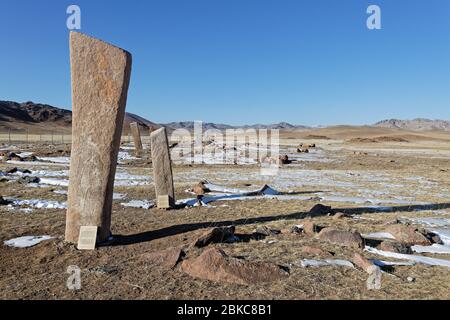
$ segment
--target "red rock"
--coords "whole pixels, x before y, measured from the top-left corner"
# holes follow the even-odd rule
[[[195,194],[199,195],[203,195],[211,191],[209,189],[205,187],[205,183],[203,182],[199,182],[199,183],[193,186],[192,190]]]
[[[319,239],[323,240],[328,241],[335,244],[356,248],[364,248],[364,241],[359,233],[355,231],[344,231],[338,230],[331,228],[324,228],[319,234]]]
[[[309,236],[314,236],[317,231],[318,231],[318,228],[312,221],[308,220],[307,220],[302,223],[303,229],[303,233],[304,233]]]
[[[284,268],[272,263],[264,262],[251,262],[230,257],[224,252],[217,248],[211,248],[204,251],[199,257],[183,261],[180,270],[185,273],[193,277],[213,281],[246,285],[251,284],[270,282],[286,278],[290,275]]]
[[[322,250],[322,249],[314,247],[306,246],[302,246],[300,250],[302,253],[314,255],[322,255],[331,256],[330,252]]]
[[[409,226],[400,224],[390,225],[392,226],[387,227],[385,231],[390,233],[394,236],[396,240],[404,244],[413,245],[431,245],[431,243],[425,236],[418,232],[416,228]]]
[[[411,254],[412,252],[411,247],[405,244],[393,241],[383,241],[379,246],[380,250],[398,253],[405,254]]]
[[[374,265],[371,262],[361,255],[357,253],[355,253],[353,258],[352,260],[354,264],[360,268],[368,273],[370,273],[370,268]]]

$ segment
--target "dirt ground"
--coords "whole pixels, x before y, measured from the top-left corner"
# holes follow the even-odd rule
[[[450,268],[418,264],[411,266],[396,266],[391,273],[383,273],[381,290],[368,290],[365,283],[369,275],[360,269],[338,266],[301,268],[300,259],[329,259],[326,255],[312,255],[300,251],[306,245],[333,252],[333,259],[352,259],[355,249],[323,242],[314,237],[286,232],[263,239],[210,245],[221,248],[229,255],[252,261],[266,261],[289,267],[290,277],[276,282],[243,286],[195,279],[180,271],[179,267],[169,270],[149,264],[142,254],[178,246],[186,248],[188,258],[198,256],[204,250],[192,248],[192,243],[209,228],[216,226],[236,225],[236,234],[250,235],[257,227],[264,226],[280,230],[301,224],[310,208],[319,203],[351,213],[350,217],[337,220],[325,215],[312,219],[317,225],[345,230],[357,229],[362,234],[381,231],[396,218],[403,220],[433,217],[450,219],[450,133],[434,132],[425,133],[365,128],[355,130],[343,127],[305,132],[282,132],[281,141],[285,148],[295,147],[301,142],[318,144],[309,155],[300,155],[298,161],[284,166],[276,176],[261,176],[258,165],[173,165],[177,199],[193,198],[186,190],[203,178],[220,185],[241,187],[269,185],[277,190],[297,195],[280,199],[270,197],[213,202],[204,207],[193,207],[167,211],[154,208],[148,209],[124,207],[121,203],[131,200],[154,199],[155,195],[151,179],[145,184],[115,186],[115,192],[125,194],[127,200],[114,200],[112,218],[113,244],[90,251],[78,251],[75,246],[64,242],[65,209],[33,209],[26,212],[17,207],[0,206],[0,299],[450,299]],[[32,187],[13,182],[2,181],[0,185],[0,196],[18,199],[43,199],[64,203],[67,196],[53,191],[68,189],[62,186]],[[49,235],[56,238],[29,248],[14,248],[3,245],[4,241],[26,235]],[[152,176],[151,165],[142,160],[128,160],[119,165],[118,171],[137,176]],[[65,156],[68,145],[54,147],[37,145],[17,145],[20,151],[31,151],[40,156]],[[67,166],[5,163],[0,161],[0,171],[12,167],[34,170],[67,170]],[[67,268],[73,265],[81,268],[82,290],[69,290],[66,285],[68,277]],[[365,257],[396,261],[382,257],[360,251]],[[449,259],[448,254],[421,254],[442,259]],[[391,207],[387,212],[379,209],[386,206]],[[371,202],[363,199],[378,199]]]

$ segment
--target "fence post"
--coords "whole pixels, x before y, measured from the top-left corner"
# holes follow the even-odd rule
[[[27,145],[29,142],[29,131],[30,130],[26,129],[26,139]]]
[[[53,146],[54,143],[54,131],[51,131],[51,140]]]
[[[8,139],[10,145],[11,143],[11,128],[9,128],[8,133]]]

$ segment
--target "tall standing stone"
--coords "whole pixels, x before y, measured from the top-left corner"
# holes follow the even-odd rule
[[[132,57],[130,53],[101,41],[79,33],[71,32],[70,37],[70,54],[71,64],[73,120],[72,127],[72,145],[65,239],[69,242],[76,243],[79,235],[80,226],[98,226],[97,242],[102,242],[110,236],[112,202],[114,181],[126,103],[131,70]]]
[[[172,208],[175,203],[174,187],[171,161],[167,135],[165,128],[161,128],[152,132],[151,133],[150,138],[152,159],[154,180],[156,197],[163,196],[169,196],[169,203]]]
[[[135,153],[137,156],[141,156],[143,152],[143,148],[142,143],[139,126],[137,122],[134,122],[130,124],[130,128],[134,143],[135,149]]]

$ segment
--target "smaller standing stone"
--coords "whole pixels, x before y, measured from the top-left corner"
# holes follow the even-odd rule
[[[156,198],[160,196],[169,196],[169,201],[170,207],[175,207],[175,198],[173,180],[172,168],[167,135],[165,128],[161,128],[152,132],[150,136],[153,171],[155,188]]]
[[[143,148],[142,143],[139,126],[137,122],[134,122],[130,124],[130,128],[134,143],[135,149],[135,153],[137,156],[141,156],[143,152]]]

